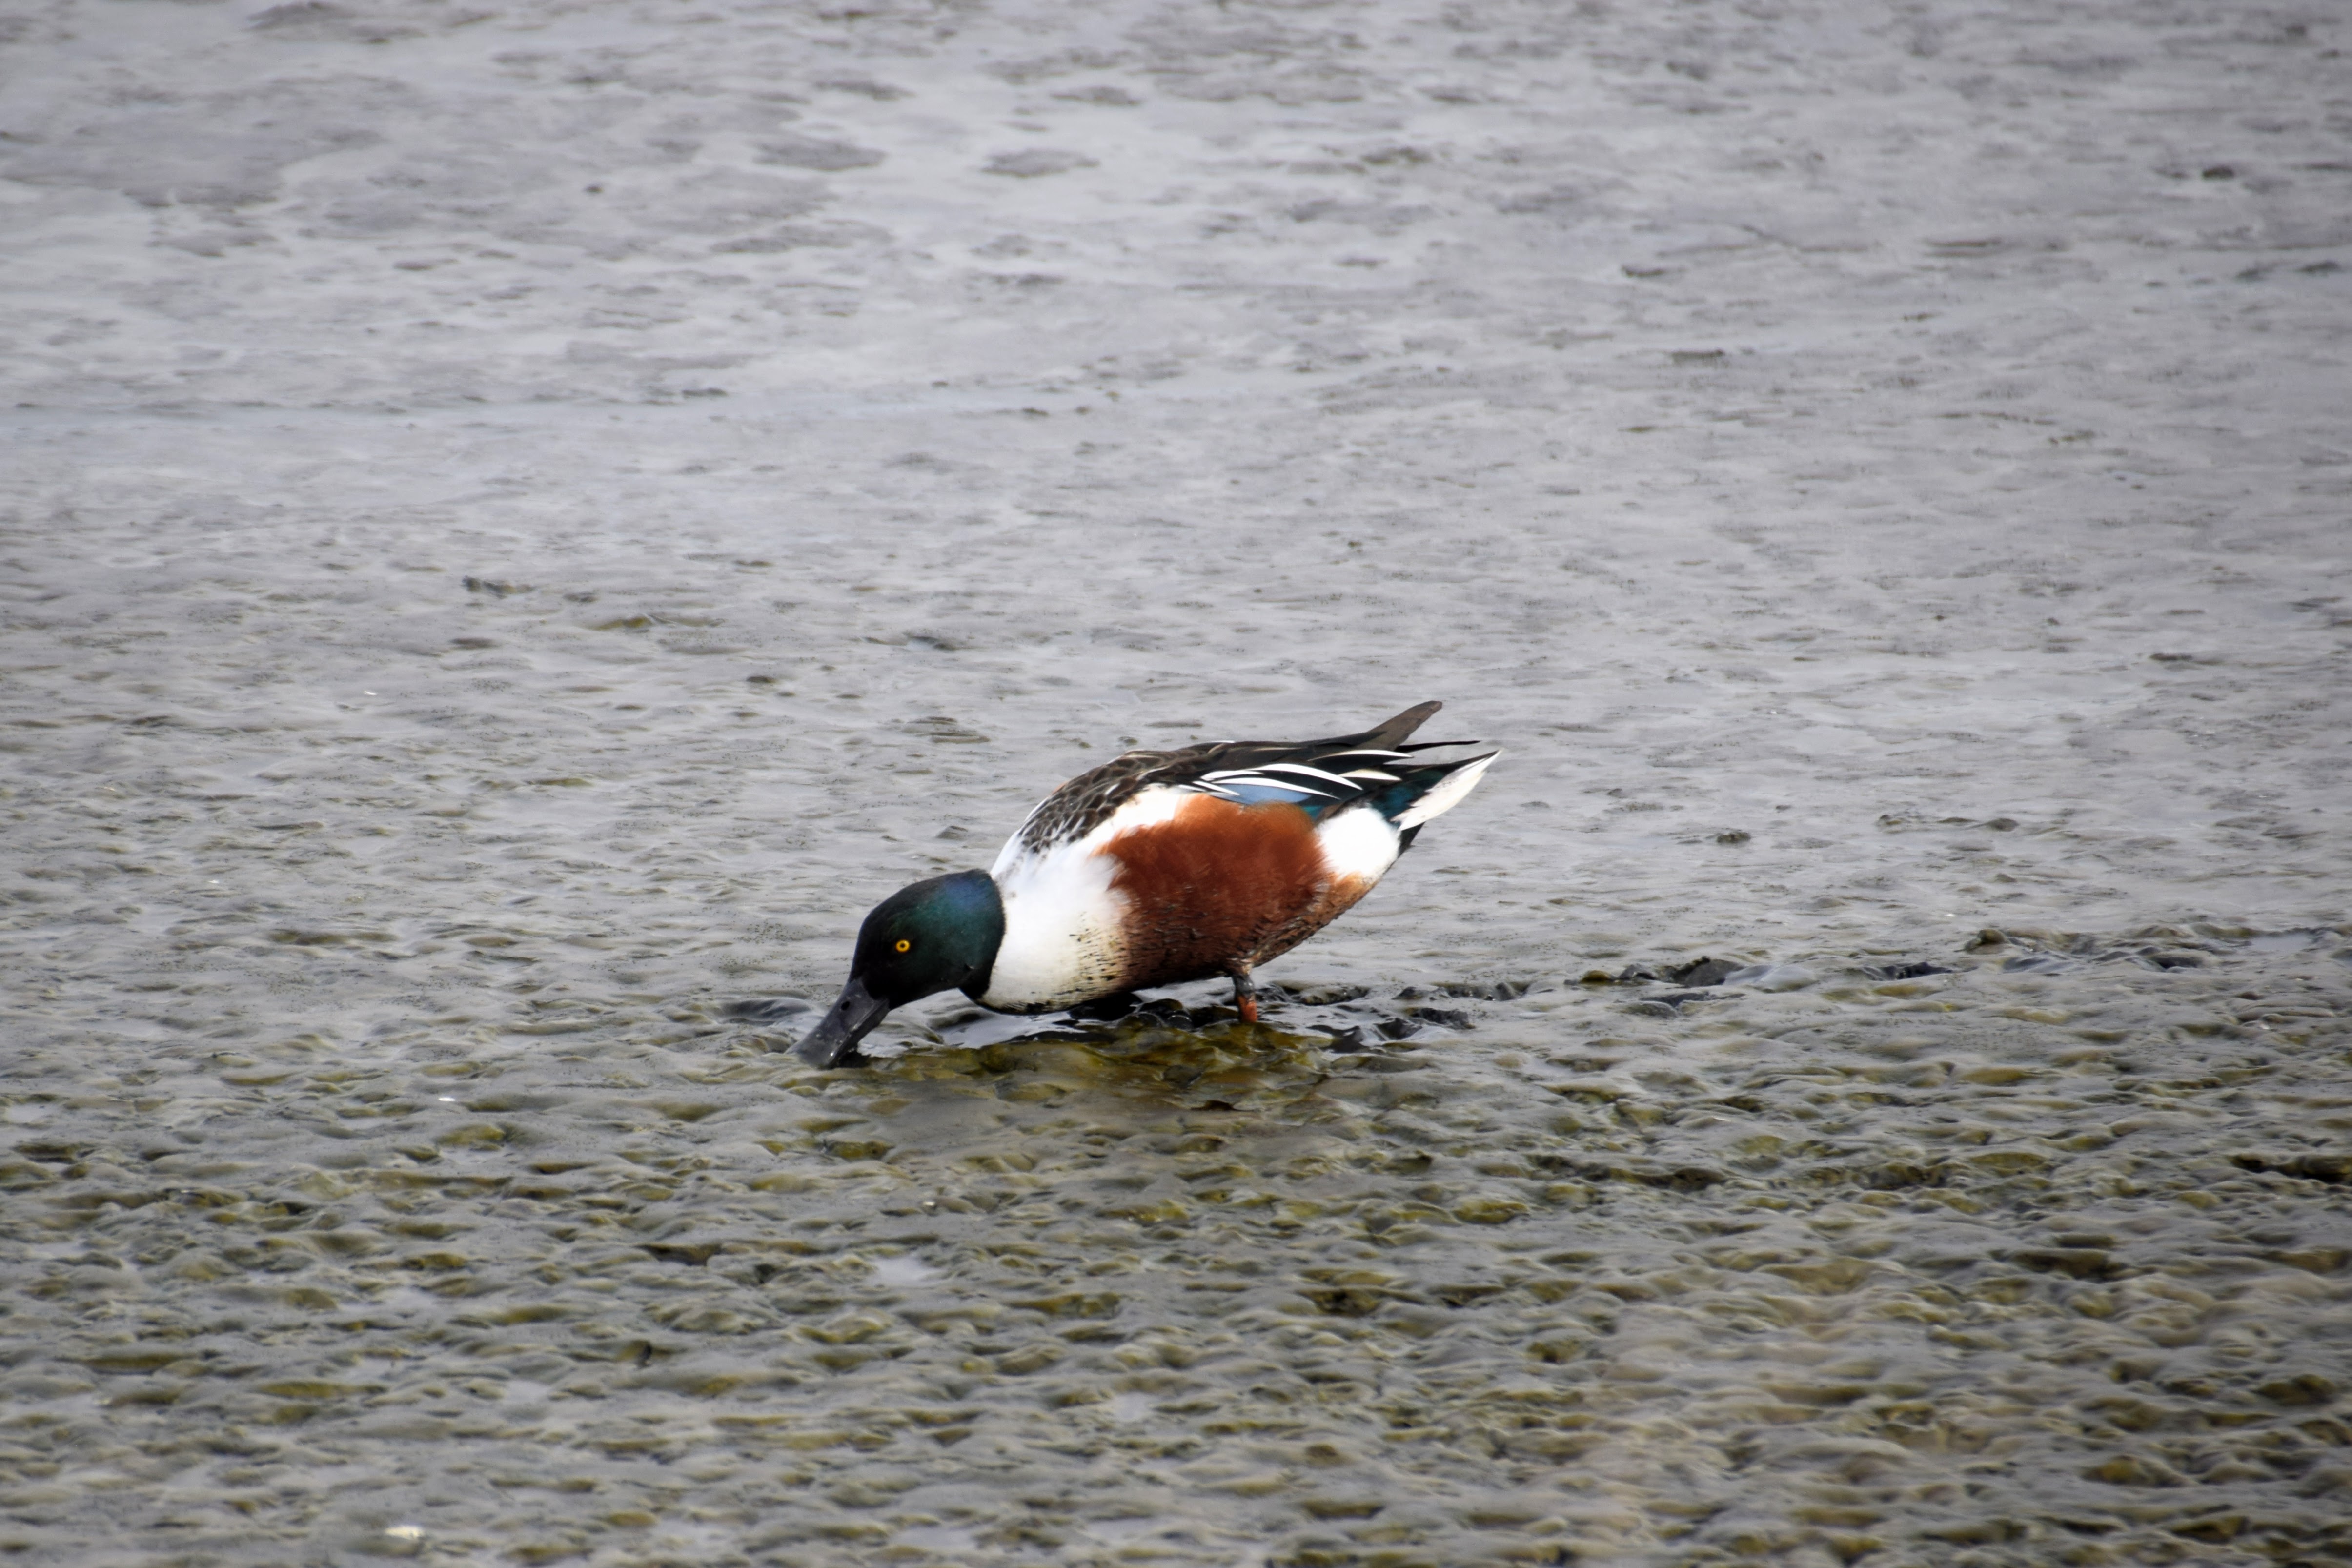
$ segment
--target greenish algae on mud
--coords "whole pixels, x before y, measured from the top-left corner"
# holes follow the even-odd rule
[[[889,1561],[1016,1561],[1149,1550],[1163,1561],[1466,1563],[2007,1550],[2039,1560],[2323,1556],[2342,1549],[2352,1440],[2339,1405],[2348,1225],[2341,1165],[2290,1172],[2347,1104],[2347,988],[2305,979],[2312,950],[2265,958],[2242,941],[2175,932],[2210,960],[2195,970],[2105,965],[2093,1028],[2065,984],[1983,959],[1928,981],[1710,999],[1663,1027],[1604,987],[1549,983],[1514,1001],[1453,999],[1475,1026],[1353,1056],[1275,1026],[1091,1026],[1081,1038],[919,1047],[866,1071],[809,1072],[755,1033],[616,1026],[590,1045],[530,1034],[369,1067],[310,1042],[175,1058],[143,1081],[18,1102],[45,1121],[2,1172],[20,1258],[10,1296],[12,1510],[174,1532],[191,1557],[244,1547],[656,1561],[715,1539],[725,1557],[894,1549]],[[172,1134],[142,1129],[164,1100],[211,1112]]]

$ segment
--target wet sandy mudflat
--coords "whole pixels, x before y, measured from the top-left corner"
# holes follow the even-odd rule
[[[2352,1558],[2352,679],[2351,23],[2326,5],[1245,5],[21,4],[0,19],[0,503],[5,1146],[0,1175],[0,1554],[46,1563],[1689,1564],[2326,1563]],[[1237,1025],[1203,986],[1130,1017],[1023,1031],[942,1000],[892,1021],[872,1070],[817,1074],[781,1051],[838,984],[856,918],[902,880],[980,863],[1053,784],[1128,745],[1332,732],[1428,698],[1510,756],[1346,921],[1274,967],[1266,1026]]]

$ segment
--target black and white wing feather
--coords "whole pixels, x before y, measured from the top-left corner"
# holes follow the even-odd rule
[[[1279,802],[1299,805],[1316,817],[1366,801],[1407,831],[1446,809],[1465,795],[1496,753],[1436,763],[1420,762],[1417,753],[1471,742],[1408,742],[1408,738],[1442,705],[1433,701],[1418,705],[1361,733],[1299,742],[1233,742],[1209,743],[1167,752],[1133,751],[1071,780],[1037,806],[1015,836],[1016,844],[1036,852],[1084,837],[1146,789],[1170,786],[1246,805]]]

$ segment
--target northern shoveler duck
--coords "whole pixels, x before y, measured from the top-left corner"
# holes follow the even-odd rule
[[[1164,752],[1133,751],[1069,780],[1032,811],[988,871],[971,870],[917,882],[885,900],[862,922],[848,979],[836,1003],[796,1048],[808,1062],[828,1068],[856,1057],[857,1044],[891,1009],[955,987],[991,1010],[1039,1014],[1140,988],[1229,976],[1241,1017],[1256,1022],[1254,968],[1306,941],[1367,894],[1427,823],[1463,800],[1500,752],[1423,762],[1418,753],[1472,743],[1407,742],[1441,704],[1430,700],[1360,733],[1304,742],[1224,742]]]

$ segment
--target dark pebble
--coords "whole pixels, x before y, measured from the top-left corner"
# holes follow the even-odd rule
[[[1901,964],[1874,968],[1869,972],[1882,980],[1903,980],[1954,973],[1950,968],[1926,962],[1914,962]]]

